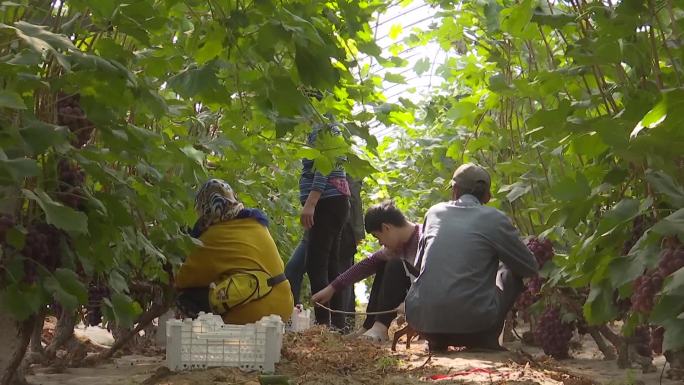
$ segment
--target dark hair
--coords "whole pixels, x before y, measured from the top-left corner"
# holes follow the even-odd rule
[[[393,201],[388,200],[371,207],[367,210],[364,219],[366,232],[370,233],[382,230],[382,224],[390,224],[398,227],[405,226],[408,222],[402,212],[396,208]]]
[[[475,196],[478,200],[482,203],[489,192],[489,188],[486,183],[482,181],[478,181],[474,188],[468,189],[462,189],[455,184],[454,188],[458,188],[458,194],[456,197],[456,199],[460,198],[463,195],[467,194]]]

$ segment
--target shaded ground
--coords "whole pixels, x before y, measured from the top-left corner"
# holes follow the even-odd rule
[[[327,384],[340,385],[372,384],[377,385],[459,384],[546,385],[634,384],[653,385],[660,384],[660,372],[665,361],[662,357],[656,358],[657,373],[642,374],[639,370],[619,370],[614,361],[603,361],[601,355],[590,340],[582,340],[581,348],[573,352],[574,359],[558,362],[545,358],[538,349],[516,343],[505,344],[511,352],[487,353],[452,352],[444,355],[429,357],[422,342],[414,342],[408,351],[401,345],[396,353],[389,352],[389,346],[377,346],[366,341],[347,340],[319,329],[314,329],[303,334],[287,335],[284,344],[282,361],[277,367],[277,373],[286,375],[297,385]],[[245,373],[235,369],[224,368],[182,373],[171,373],[163,367],[163,357],[125,356],[96,367],[67,369],[62,373],[52,373],[49,368],[33,368],[34,374],[27,378],[32,384],[55,385],[163,385],[201,385],[226,384],[259,385],[257,373]],[[662,378],[662,385],[683,384]]]

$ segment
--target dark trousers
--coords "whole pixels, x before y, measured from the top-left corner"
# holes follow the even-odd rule
[[[475,333],[420,333],[425,337],[429,344],[430,350],[440,350],[448,348],[448,346],[455,346],[473,348],[493,348],[495,349],[499,347],[498,338],[503,329],[506,317],[508,313],[512,308],[517,298],[524,290],[522,279],[513,274],[507,266],[501,264],[498,271],[496,282],[499,298],[499,309],[495,323],[491,328]]]
[[[306,250],[308,246],[308,231],[305,231],[303,236],[286,265],[284,272],[290,284],[295,304],[301,304],[300,299],[300,295],[303,277],[306,272]]]
[[[349,211],[349,198],[344,196],[321,199],[317,204],[314,214],[314,225],[309,231],[306,258],[306,263],[312,294],[325,288],[329,283],[329,277],[336,277],[339,273],[338,268],[340,240],[343,226],[347,219]],[[319,307],[315,307],[316,322],[322,325],[331,326],[331,315],[329,311]],[[337,292],[331,300],[330,304],[332,309],[340,309],[342,304],[342,298]],[[344,315],[334,313],[335,324],[344,324]]]
[[[406,275],[401,259],[394,259],[384,263],[383,266],[379,266],[377,273],[375,275],[371,291],[367,308],[369,312],[383,311],[395,309],[403,302],[410,287],[411,281]],[[364,329],[370,329],[376,321],[381,323],[388,327],[396,316],[395,312],[390,314],[375,315],[368,315],[363,325]]]
[[[340,247],[338,265],[338,272],[341,273],[349,269],[354,263],[354,257],[357,251],[357,244],[352,227],[348,221],[343,228],[340,241]],[[338,292],[341,298],[341,310],[351,312],[355,311],[355,300],[354,286],[352,285]],[[333,326],[344,331],[348,331],[353,330],[355,323],[355,315],[345,315],[342,319],[341,325],[338,318],[333,318]],[[337,277],[329,277],[330,282]]]

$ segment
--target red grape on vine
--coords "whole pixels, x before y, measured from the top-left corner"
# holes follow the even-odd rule
[[[637,278],[634,283],[634,291],[631,298],[632,310],[636,312],[640,312],[646,314],[650,313],[655,303],[655,295],[658,293],[662,286],[663,279],[658,273],[647,273]]]
[[[35,277],[39,266],[41,266],[49,271],[53,271],[60,265],[61,257],[60,242],[61,244],[61,232],[53,226],[45,223],[36,223],[29,226],[24,246],[21,252],[24,257],[28,259],[25,264],[27,273],[27,277],[31,282]]]
[[[58,124],[67,126],[74,136],[72,141],[72,145],[78,148],[83,147],[91,138],[94,131],[94,125],[89,121],[80,105],[80,95],[76,94],[68,95],[63,93],[59,93],[57,103],[57,114]]]
[[[562,322],[560,307],[547,307],[542,314],[537,324],[534,332],[535,338],[539,343],[543,349],[544,353],[555,358],[560,359],[568,358],[569,344],[573,334],[573,328],[572,324]]]
[[[534,255],[538,263],[540,268],[543,267],[546,262],[552,259],[555,254],[552,242],[548,239],[542,239],[535,237],[531,237],[527,242],[527,246]]]

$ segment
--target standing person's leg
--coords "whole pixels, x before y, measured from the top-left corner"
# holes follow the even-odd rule
[[[332,247],[332,250],[328,264],[328,279],[331,283],[340,273],[339,268],[340,248],[341,234],[335,241]],[[332,309],[345,311],[344,304],[346,291],[344,290],[334,294],[330,302]],[[345,315],[341,313],[331,313],[331,325],[337,329],[344,332],[345,328]]]
[[[309,237],[306,258],[307,272],[313,293],[320,291],[328,285],[328,266],[331,260],[337,263],[339,248],[339,237],[347,216],[349,204],[347,197],[341,196],[323,199],[318,202],[314,214],[314,225],[309,231]],[[330,312],[320,307],[315,307],[316,323],[328,326],[330,325]]]
[[[284,272],[290,284],[295,304],[301,303],[300,300],[301,284],[302,286],[303,277],[306,272],[306,251],[308,240],[308,231],[305,231],[303,236],[286,265]]]

